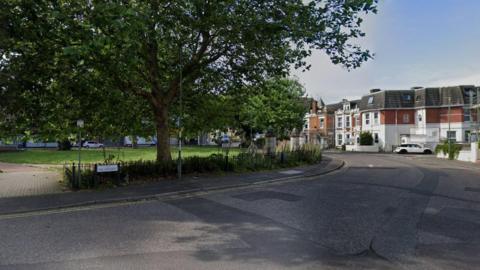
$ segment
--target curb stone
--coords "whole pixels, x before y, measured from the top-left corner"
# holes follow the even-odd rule
[[[58,206],[41,208],[33,210],[15,211],[0,214],[0,220],[3,219],[14,218],[28,215],[29,214],[54,212],[63,210],[95,206],[104,205],[108,206],[109,205],[128,203],[151,201],[164,201],[188,197],[200,196],[211,192],[215,192],[252,187],[261,186],[271,184],[279,184],[291,182],[298,180],[313,180],[313,178],[331,173],[342,169],[346,164],[345,160],[335,159],[340,161],[340,164],[328,170],[317,173],[307,175],[303,174],[292,176],[281,177],[273,179],[263,180],[251,183],[245,183],[203,188],[194,188],[185,190],[170,192],[135,196],[111,199],[97,200],[92,200],[78,203],[68,204]]]

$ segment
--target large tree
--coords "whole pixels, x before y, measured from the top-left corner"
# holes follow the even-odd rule
[[[263,83],[253,86],[255,94],[250,95],[241,107],[240,114],[240,122],[256,130],[265,131],[270,129],[279,137],[287,137],[293,128],[301,129],[304,123],[304,118],[307,108],[304,103],[303,98],[305,94],[305,89],[297,80],[284,78],[272,78]]]
[[[354,39],[364,35],[360,28],[363,14],[376,11],[376,0],[289,0],[277,1],[235,0],[219,1],[201,0],[167,1],[163,0],[133,1],[20,0],[4,0],[1,13],[0,76],[3,81],[0,95],[7,96],[15,91],[26,98],[17,104],[25,105],[33,95],[40,100],[35,106],[52,105],[42,101],[70,89],[78,92],[78,88],[71,88],[74,81],[84,91],[98,92],[98,99],[108,99],[116,93],[123,93],[125,99],[136,100],[134,104],[143,103],[150,108],[158,137],[157,160],[170,160],[169,123],[172,106],[179,96],[181,86],[193,93],[218,93],[263,81],[267,77],[286,75],[291,67],[308,68],[304,60],[314,50],[322,50],[329,55],[334,64],[341,64],[348,68],[355,68],[371,57],[370,52],[350,43]],[[101,81],[101,87],[96,87],[96,83]]]

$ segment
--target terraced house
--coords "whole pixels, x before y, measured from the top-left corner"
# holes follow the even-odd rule
[[[361,130],[372,132],[375,142],[383,151],[392,151],[394,147],[402,143],[420,143],[432,147],[444,140],[448,139],[458,142],[470,142],[473,134],[477,134],[478,124],[475,107],[479,103],[480,89],[474,86],[457,86],[453,87],[428,88],[416,87],[409,90],[386,90],[374,89],[367,95],[363,96],[359,103],[359,108],[361,116]]]
[[[335,111],[335,146],[340,147],[343,145],[349,145],[357,143],[359,140],[359,134],[361,130],[360,120],[360,116],[358,104],[360,100],[356,100],[350,101],[344,98],[341,103],[343,105]]]
[[[329,148],[335,146],[335,121],[334,116],[337,109],[341,108],[342,104],[338,103],[330,104],[326,105],[322,99],[317,100],[311,99],[311,105],[310,110],[305,117],[306,123],[303,131],[307,137],[306,141],[313,144],[320,144],[324,148]]]

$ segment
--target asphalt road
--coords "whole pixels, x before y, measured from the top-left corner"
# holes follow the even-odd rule
[[[340,171],[313,179],[281,184],[211,193],[204,196],[164,201],[152,201],[111,206],[74,209],[59,213],[43,213],[13,218],[0,217],[0,269],[407,269],[480,269],[480,167],[423,156],[340,154],[334,156],[345,160],[348,164]]]

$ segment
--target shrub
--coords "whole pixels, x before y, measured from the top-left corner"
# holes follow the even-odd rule
[[[373,141],[374,141],[372,134],[369,132],[361,132],[360,135],[360,145],[373,145]]]
[[[239,172],[254,171],[295,166],[306,164],[314,164],[320,162],[322,158],[322,153],[319,145],[305,145],[295,151],[282,151],[270,156],[254,153],[245,152],[235,156],[230,156],[222,154],[214,154],[208,157],[197,157],[199,156],[188,157],[182,160],[182,173],[186,175],[196,173],[210,173],[232,171]],[[140,160],[120,163],[120,176],[125,180],[128,176],[129,181],[145,180],[163,178],[174,178],[177,174],[177,161],[161,162]],[[87,188],[98,185],[99,176],[95,180],[94,167],[92,164],[85,164],[82,168],[82,183],[80,183],[80,188]],[[112,173],[99,177],[104,184],[112,185],[116,182],[117,173]],[[65,176],[66,180],[72,183],[74,176],[71,166],[65,166]]]
[[[72,146],[71,142],[68,140],[63,140],[58,142],[58,150],[63,151],[67,151],[71,150]]]
[[[451,143],[449,147],[449,141],[445,141],[441,144],[438,144],[435,149],[435,153],[437,154],[442,153],[445,155],[447,155],[450,160],[456,159],[458,156],[462,148],[462,146],[461,144],[457,144]]]

